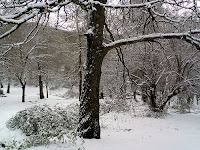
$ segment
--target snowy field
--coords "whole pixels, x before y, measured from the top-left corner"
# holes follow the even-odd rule
[[[191,111],[192,113],[185,114],[171,113],[165,117],[159,118],[141,117],[140,113],[146,113],[144,112],[139,112],[140,108],[139,104],[132,113],[116,113],[112,112],[101,116],[101,139],[84,139],[83,147],[87,150],[200,150],[200,106],[193,106],[196,108]],[[34,105],[40,105],[47,104],[52,106],[57,105],[62,106],[66,106],[73,103],[78,103],[78,99],[65,99],[57,96],[59,92],[63,94],[63,91],[50,91],[50,95],[48,99],[40,100],[39,95],[38,88],[32,87],[28,87],[26,91],[26,102],[24,103],[21,102],[21,89],[11,87],[11,94],[6,94],[6,97],[0,97],[0,142],[11,140],[13,139],[18,140],[25,138],[25,136],[22,132],[18,130],[12,131],[6,128],[6,121],[13,116],[19,111]],[[78,149],[79,145],[69,147],[66,143],[58,143],[45,146],[34,147],[27,149],[30,150],[74,150]],[[4,92],[6,91],[4,88]]]

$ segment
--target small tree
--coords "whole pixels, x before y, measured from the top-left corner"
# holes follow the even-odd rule
[[[30,69],[31,69],[30,64],[30,56],[33,51],[36,47],[37,46],[33,46],[33,47],[28,50],[30,51],[26,51],[21,47],[17,48],[12,51],[9,52],[9,54],[7,54],[5,64],[9,73],[14,75],[19,82],[21,86],[22,90],[22,102],[25,102],[25,91],[27,83],[27,79]],[[8,90],[9,92],[9,88],[8,86]]]

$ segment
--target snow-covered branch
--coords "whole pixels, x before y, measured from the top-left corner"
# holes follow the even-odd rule
[[[115,9],[120,8],[136,8],[147,7],[151,7],[151,5],[159,3],[165,1],[163,0],[156,0],[148,2],[144,2],[139,4],[134,4],[120,5],[108,4],[104,4],[98,1],[93,0],[89,0],[89,1],[83,3],[87,6],[88,5],[94,4],[102,6],[108,8],[117,8]]]
[[[57,0],[53,0],[53,1],[40,2],[30,3],[24,6],[22,5],[23,6],[18,5],[18,9],[19,8],[17,13],[12,14],[8,15],[0,15],[0,21],[8,23],[10,23],[19,24],[17,23],[21,21],[15,20],[13,20],[20,17],[28,13],[34,14],[36,11],[34,10],[40,10],[36,12],[38,13],[42,13],[46,11],[47,12],[51,11],[52,10],[53,12],[53,8],[57,7],[59,8],[63,6],[67,5],[72,2],[70,1],[61,3],[61,1],[59,4]],[[12,6],[5,6],[1,9],[13,8],[14,9],[17,7],[14,5],[10,5]],[[24,19],[19,19],[22,20]]]
[[[17,29],[18,29],[20,25],[24,23],[38,15],[38,14],[47,13],[51,12],[56,11],[62,7],[71,3],[71,1],[63,2],[59,0],[55,0],[51,1],[40,2],[36,1],[29,1],[24,4],[25,3],[19,4],[0,4],[0,9],[4,10],[8,9],[12,9],[17,10],[13,13],[2,15],[0,13],[0,23],[5,23],[14,24],[16,25],[6,32],[0,35],[0,39],[1,39],[9,35]]]
[[[118,40],[114,42],[112,42],[108,44],[104,44],[105,49],[109,50],[111,49],[125,45],[135,44],[135,43],[151,41],[158,39],[182,39],[186,41],[191,44],[194,44],[196,48],[200,50],[200,43],[197,39],[190,35],[192,34],[196,34],[200,33],[200,30],[193,30],[189,32],[179,33],[155,33],[147,35],[143,35],[136,37],[124,39]]]
[[[1,35],[0,34],[0,39],[1,39],[9,35],[17,29],[18,29],[20,25],[24,23],[34,17],[38,14],[38,11],[34,11],[33,13],[28,16],[26,16],[26,17],[19,20],[9,19],[1,18],[1,15],[0,17],[0,21],[3,21],[4,22],[16,24],[16,25],[6,32]]]

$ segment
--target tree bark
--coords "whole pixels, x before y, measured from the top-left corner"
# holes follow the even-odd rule
[[[82,86],[82,61],[81,50],[80,48],[79,55],[79,102],[81,100],[81,96]],[[80,37],[80,36],[79,35],[79,37]],[[79,41],[80,41],[80,40],[79,39]]]
[[[100,138],[100,134],[99,115],[99,87],[101,75],[101,69],[102,59],[97,62],[93,60],[90,59],[88,62],[87,67],[87,71],[84,80],[82,97],[80,103],[80,118],[79,131],[81,131],[84,138],[95,138],[99,139]],[[95,59],[95,58],[96,57],[92,58]]]
[[[41,73],[41,68],[38,62],[38,66],[39,78],[39,91],[40,99],[44,99],[43,86],[42,77],[40,71]]]
[[[163,111],[164,109],[164,108],[169,101],[170,103],[171,98],[179,94],[179,93],[184,91],[184,87],[182,90],[180,88],[176,88],[178,89],[172,90],[174,91],[170,94],[168,96],[161,106],[159,108],[160,111]]]
[[[46,83],[46,97],[47,99],[49,94],[47,93],[49,93],[48,90],[48,83]]]
[[[155,84],[151,84],[150,89],[150,106],[152,110],[156,112],[159,111],[158,108],[157,104],[156,103],[156,85]]]
[[[40,99],[44,99],[43,86],[42,78],[40,74],[39,77],[39,87]]]
[[[101,68],[103,60],[107,52],[104,49],[102,44],[103,42],[103,30],[105,22],[105,16],[104,11],[105,11],[103,7],[99,5],[93,5],[97,9],[95,10],[91,10],[90,14],[90,19],[89,30],[91,31],[86,34],[87,38],[87,49],[86,68],[84,77],[82,94],[80,102],[80,117],[78,130],[84,138],[94,138],[99,139],[100,137],[99,110],[99,89],[101,74]],[[98,0],[101,2],[106,4],[106,0]]]
[[[7,89],[7,93],[10,93],[10,83],[8,83]]]
[[[147,84],[146,83],[142,83],[141,88],[141,93],[143,102],[146,102],[144,103],[148,102],[147,89]]]
[[[25,102],[25,90],[26,84],[23,84],[22,87],[22,102]]]

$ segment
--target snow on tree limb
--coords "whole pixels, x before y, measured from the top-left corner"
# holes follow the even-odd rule
[[[151,7],[151,5],[165,1],[163,0],[155,0],[150,2],[146,2],[138,4],[134,4],[122,5],[116,5],[108,4],[104,4],[98,1],[91,0],[87,2],[84,2],[84,3],[86,6],[92,4],[94,4],[109,8],[136,8],[147,7]]]
[[[5,5],[0,4],[0,9],[4,10],[2,9],[12,8],[10,9],[19,8],[18,12],[13,14],[0,15],[0,23],[5,23],[14,24],[16,25],[6,32],[0,35],[0,39],[1,39],[9,35],[13,32],[19,28],[19,26],[41,13],[46,12],[50,12],[55,11],[61,7],[69,4],[72,1],[64,2],[63,3],[59,0],[52,0],[54,1],[42,2],[26,2],[26,4],[9,4],[8,7],[5,3]],[[55,8],[57,7],[57,9],[52,9],[52,7]]]
[[[27,13],[31,13],[29,12],[33,11],[32,14],[35,10],[39,10],[40,14],[42,12],[48,11],[51,12],[52,8],[58,7],[59,8],[63,6],[67,5],[72,2],[70,1],[61,3],[61,1],[59,4],[57,0],[52,0],[54,1],[42,2],[28,3],[28,4],[24,6],[24,4],[22,5],[18,5],[16,8],[16,5],[12,5],[1,7],[0,7],[1,9],[14,8],[12,9],[17,8],[21,8],[18,10],[20,11],[14,14],[1,16],[0,14],[0,21],[2,21],[10,23],[9,19],[15,19],[22,16]]]
[[[27,21],[36,16],[39,12],[39,10],[36,10],[34,11],[29,15],[25,17],[18,20],[13,18],[13,17],[12,15],[8,16],[10,15],[6,16],[0,16],[0,21],[13,24],[21,24]]]
[[[17,20],[12,19],[8,19],[2,18],[0,15],[0,21],[3,21],[9,23],[16,24],[16,25],[6,32],[4,34],[0,35],[0,39],[1,39],[9,35],[17,29],[19,28],[19,26],[26,22],[37,15],[39,11],[34,11],[33,13],[29,15],[24,18]]]
[[[30,9],[28,10],[35,8],[50,7],[61,6],[66,5],[72,2],[70,1],[72,0],[68,0],[66,3],[65,0],[48,0],[42,1],[32,0],[28,0],[23,3],[15,2],[16,1],[10,2],[0,3],[0,7],[1,9],[6,8],[21,8],[19,7],[23,8],[24,7],[26,9]]]
[[[200,33],[200,30],[191,30],[193,31],[182,33],[155,33],[147,35],[143,35],[141,36],[130,38],[118,40],[114,42],[112,42],[108,44],[104,44],[105,49],[108,50],[125,45],[128,45],[137,43],[141,42],[152,41],[158,39],[182,39],[186,41],[191,44],[194,44],[197,49],[200,50],[200,42],[194,37],[190,35],[192,34],[196,34]]]

